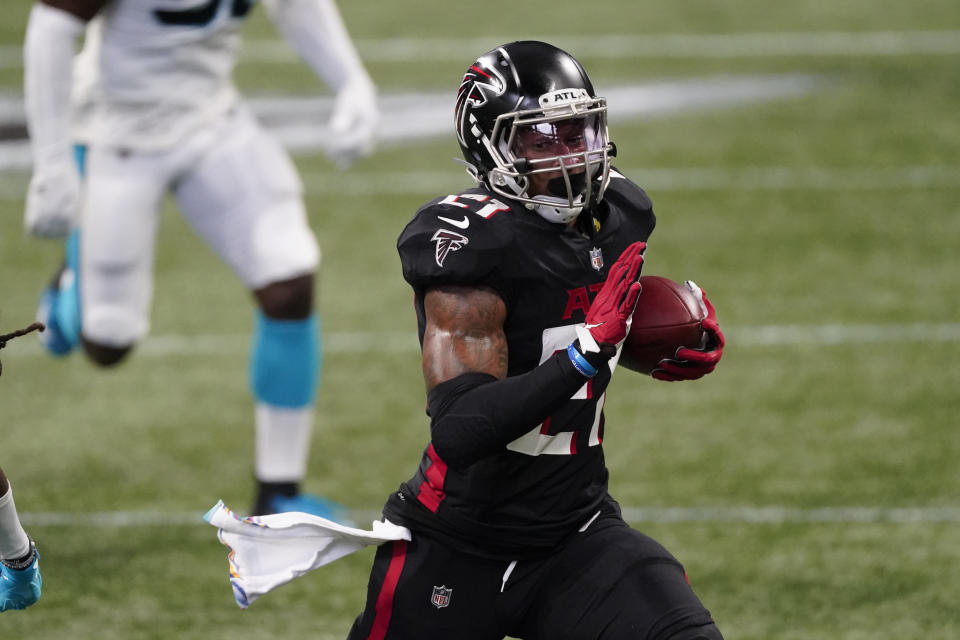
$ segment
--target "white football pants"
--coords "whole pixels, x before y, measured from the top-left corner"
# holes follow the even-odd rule
[[[318,244],[308,222],[302,199],[302,185],[291,159],[278,142],[268,135],[245,108],[239,105],[217,122],[196,133],[175,148],[160,152],[141,152],[112,148],[92,147],[87,150],[85,172],[85,199],[81,217],[80,257],[82,328],[85,338],[109,346],[128,346],[148,333],[156,234],[163,198],[169,191],[189,224],[251,290],[315,271],[320,261]]]

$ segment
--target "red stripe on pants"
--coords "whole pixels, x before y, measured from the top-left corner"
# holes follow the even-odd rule
[[[377,598],[375,609],[376,613],[368,640],[383,640],[387,632],[392,614],[393,598],[405,561],[408,542],[400,540],[392,543],[393,547],[393,554],[382,586]]]

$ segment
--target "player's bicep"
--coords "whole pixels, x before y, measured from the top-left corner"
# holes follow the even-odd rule
[[[486,373],[501,378],[506,377],[508,354],[504,325],[506,317],[506,307],[503,299],[490,288],[470,286],[439,286],[428,289],[424,299],[426,322],[423,344],[423,373],[428,391],[443,382],[468,372]]]

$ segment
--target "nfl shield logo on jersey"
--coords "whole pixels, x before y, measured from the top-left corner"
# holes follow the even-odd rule
[[[603,266],[603,258],[601,249],[595,247],[590,250],[590,255],[591,265],[595,270],[599,271]]]
[[[438,608],[443,608],[448,606],[451,600],[452,588],[446,588],[444,584],[440,586],[434,586],[431,598],[431,603]]]

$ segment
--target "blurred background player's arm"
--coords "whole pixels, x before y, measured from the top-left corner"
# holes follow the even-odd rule
[[[334,109],[329,124],[331,138],[323,149],[342,167],[349,166],[354,160],[372,151],[379,115],[376,99],[376,90],[349,36],[334,0],[264,0],[264,6],[278,30],[296,52],[336,94]]]
[[[25,108],[33,160],[33,173],[27,193],[24,224],[27,232],[37,236],[59,237],[67,235],[77,218],[80,204],[80,181],[73,155],[73,142],[70,129],[70,95],[73,77],[72,66],[76,43],[89,21],[107,0],[44,0],[33,5],[27,27],[23,53]]]

